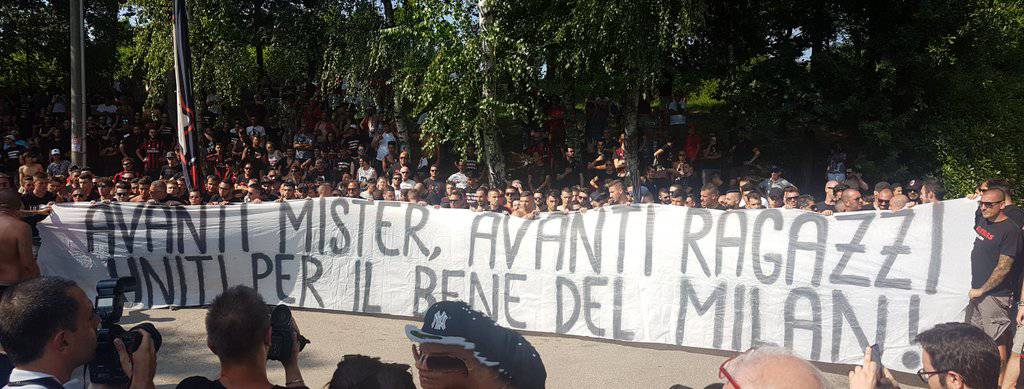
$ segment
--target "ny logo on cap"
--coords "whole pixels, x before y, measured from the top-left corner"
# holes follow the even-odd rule
[[[435,313],[431,327],[436,330],[442,331],[446,330],[446,322],[449,317],[444,311],[440,311]]]

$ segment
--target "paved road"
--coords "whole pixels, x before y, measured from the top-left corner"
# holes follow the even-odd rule
[[[548,375],[547,388],[667,388],[676,383],[699,389],[717,381],[717,370],[720,364],[734,353],[660,345],[642,345],[582,338],[528,333],[527,337],[542,355]],[[296,320],[301,330],[312,342],[300,356],[305,382],[312,388],[322,388],[329,380],[340,357],[346,354],[362,354],[380,357],[384,360],[411,364],[410,341],[404,336],[404,325],[415,322],[402,318],[372,316],[311,311],[296,311]],[[218,373],[217,360],[205,346],[204,309],[155,309],[131,313],[124,322],[153,321],[163,335],[164,345],[158,354],[157,388],[171,388],[184,377],[198,374],[215,379]],[[846,388],[848,366],[820,365],[836,388]],[[284,374],[279,362],[271,362],[271,380],[283,385]],[[904,385],[921,383],[914,375],[899,375],[900,380]]]

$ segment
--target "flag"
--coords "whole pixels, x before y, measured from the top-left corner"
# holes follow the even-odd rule
[[[177,129],[179,148],[178,155],[186,182],[189,191],[200,188],[200,168],[199,163],[202,159],[197,141],[198,135],[195,123],[195,107],[192,92],[191,56],[188,40],[188,24],[185,0],[173,0],[173,36],[177,105]]]

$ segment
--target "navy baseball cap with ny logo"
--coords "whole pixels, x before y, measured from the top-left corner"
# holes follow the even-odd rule
[[[472,351],[480,363],[495,370],[518,389],[544,388],[546,377],[545,369],[539,354],[524,337],[516,332],[498,325],[490,318],[461,301],[443,301],[434,304],[425,312],[422,327],[406,325],[406,334],[410,340],[420,343],[433,343],[459,346]]]

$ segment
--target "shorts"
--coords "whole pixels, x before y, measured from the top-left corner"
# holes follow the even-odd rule
[[[998,343],[1006,336],[1011,325],[1014,321],[1014,312],[1012,304],[1012,300],[1010,296],[989,296],[987,295],[979,298],[971,299],[966,309],[965,322],[975,326],[983,330],[987,335]]]

